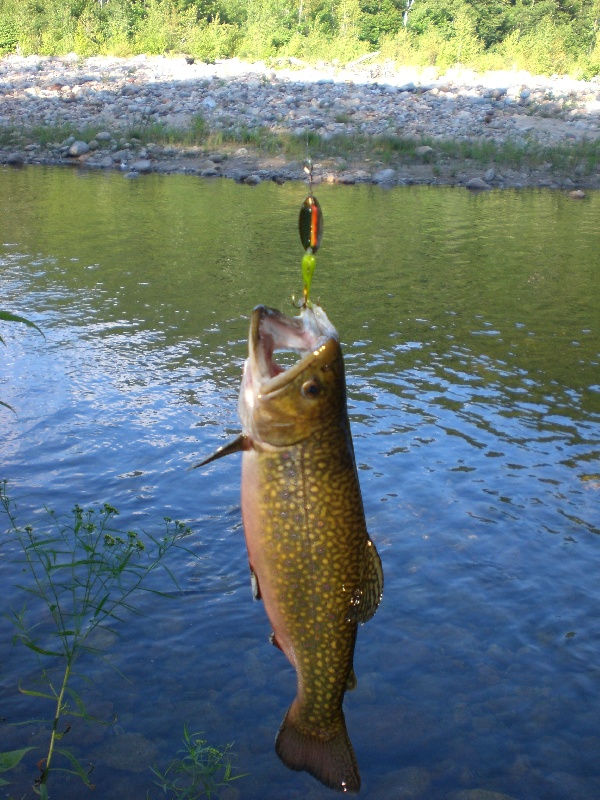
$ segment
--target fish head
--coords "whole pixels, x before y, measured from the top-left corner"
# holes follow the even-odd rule
[[[244,373],[239,401],[239,413],[244,431],[253,441],[275,446],[292,445],[308,437],[319,427],[347,414],[343,358],[337,332],[322,309],[316,305],[302,308],[298,317],[289,317],[279,311],[261,305],[254,309],[251,319],[249,339],[249,355],[244,366]],[[273,354],[279,350],[291,350],[300,354],[300,360],[286,369],[276,362]]]

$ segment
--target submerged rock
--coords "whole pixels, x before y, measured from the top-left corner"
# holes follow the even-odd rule
[[[387,774],[378,788],[377,796],[389,798],[389,800],[427,800],[427,793],[431,783],[431,775],[426,769],[419,767],[405,767]]]
[[[492,791],[481,788],[464,790],[450,794],[448,800],[517,800],[519,799],[504,793]]]
[[[476,177],[469,180],[465,185],[466,188],[472,191],[480,191],[491,190],[493,187],[481,178]]]
[[[137,773],[142,773],[148,771],[148,766],[154,762],[158,753],[158,747],[140,733],[132,732],[110,737],[92,752],[92,761],[100,761],[112,768]]]
[[[397,175],[396,170],[391,168],[387,168],[379,171],[373,175],[372,179],[373,183],[378,184],[392,184],[396,182]]]

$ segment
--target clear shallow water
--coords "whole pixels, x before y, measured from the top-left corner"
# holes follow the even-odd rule
[[[554,192],[497,192],[475,195],[450,188],[320,187],[317,192],[326,220],[313,289],[339,330],[345,348],[351,420],[369,528],[384,561],[385,598],[374,620],[360,629],[355,662],[359,685],[345,700],[348,727],[360,763],[364,798],[418,797],[443,800],[460,791],[482,788],[523,800],[586,800],[600,793],[599,693],[600,615],[600,302],[599,195],[580,203]],[[231,798],[322,798],[333,795],[307,776],[286,771],[273,752],[274,735],[294,693],[294,672],[267,640],[269,629],[262,607],[251,600],[239,507],[239,457],[232,457],[191,473],[186,469],[237,431],[236,401],[250,309],[260,301],[290,311],[289,295],[299,289],[300,246],[295,223],[304,185],[245,187],[172,175],[127,182],[122,176],[35,169],[0,172],[0,306],[32,317],[45,331],[46,340],[18,326],[3,326],[0,397],[19,413],[1,412],[0,454],[21,523],[45,524],[44,503],[62,514],[73,506],[109,502],[120,510],[122,526],[158,531],[165,514],[191,524],[196,556],[177,554],[171,564],[184,591],[173,601],[143,600],[146,617],[126,621],[119,639],[107,638],[108,658],[130,681],[99,660],[82,662],[94,684],[81,687],[93,712],[118,716],[115,726],[81,725],[69,743],[78,756],[95,764],[96,793],[104,799],[160,797],[147,766],[168,761],[178,749],[184,722],[216,744],[234,741],[238,766],[251,774],[228,791]],[[24,650],[10,647],[12,627],[2,618],[0,660],[1,715],[11,722],[41,717],[42,708],[17,690],[35,677],[35,663]],[[2,610],[23,605],[16,583],[15,552],[0,549]],[[42,726],[1,727],[0,750],[44,742]],[[40,750],[24,761],[10,790],[18,797],[30,784]],[[60,780],[61,798],[82,797],[81,783]],[[127,757],[116,763],[114,748]]]

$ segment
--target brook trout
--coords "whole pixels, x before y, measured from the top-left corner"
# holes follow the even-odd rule
[[[355,687],[353,657],[358,623],[364,623],[374,615],[382,596],[383,576],[379,555],[367,532],[348,419],[343,359],[337,332],[319,306],[304,307],[298,317],[290,318],[275,310],[259,305],[252,314],[249,339],[249,356],[245,363],[238,407],[244,433],[233,443],[219,450],[204,463],[239,449],[243,450],[242,473],[242,511],[254,596],[262,599],[273,630],[273,641],[285,654],[297,672],[297,693],[276,736],[276,753],[293,770],[306,770],[330,789],[356,793],[360,787],[359,769],[347,731],[342,706],[345,691]],[[285,370],[274,361],[273,352],[282,349],[299,351],[302,360]]]

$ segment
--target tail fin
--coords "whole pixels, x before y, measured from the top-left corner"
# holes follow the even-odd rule
[[[327,787],[340,792],[357,793],[360,788],[360,776],[357,761],[347,732],[344,718],[342,713],[342,725],[338,733],[329,741],[302,732],[294,725],[293,718],[294,702],[286,714],[276,739],[275,748],[278,756],[288,768],[298,771],[306,771]]]

